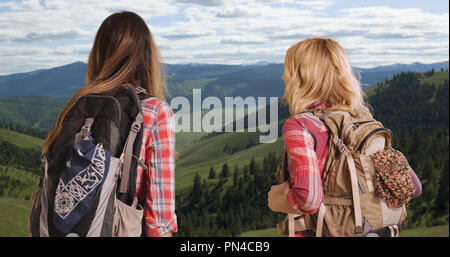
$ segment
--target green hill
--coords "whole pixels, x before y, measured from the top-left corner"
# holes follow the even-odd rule
[[[0,128],[0,197],[11,197],[21,199],[30,199],[33,192],[37,190],[39,180],[40,154],[41,153],[40,148],[43,141],[44,140],[13,131]]]
[[[426,134],[430,133],[441,126],[449,128],[449,72],[430,72],[428,73],[402,73],[393,77],[393,79],[369,89],[367,94],[369,95],[368,102],[373,108],[374,117],[382,122],[384,126],[392,130],[396,134],[412,133],[414,129],[418,129]]]
[[[31,206],[32,204],[30,200],[23,200],[11,198],[0,198],[0,237],[24,237],[28,236],[28,229],[27,225],[28,223],[28,217],[31,210]]]
[[[21,169],[0,165],[0,197],[10,197],[18,199],[30,200],[33,193],[38,189],[39,177],[38,175],[29,172]]]
[[[261,163],[264,157],[271,152],[279,153],[284,143],[280,137],[275,143],[269,144],[260,144],[233,154],[228,154],[223,151],[225,146],[233,147],[239,145],[245,145],[252,141],[257,142],[258,138],[256,133],[241,132],[243,133],[226,133],[200,141],[194,142],[184,147],[180,153],[176,165],[176,184],[177,190],[191,186],[195,174],[197,173],[203,178],[207,178],[210,167],[213,167],[216,171],[220,171],[225,161],[232,168],[236,165],[242,167],[247,164],[253,157],[257,163]]]
[[[421,84],[422,85],[441,85],[445,82],[443,81],[449,80],[449,72],[447,71],[437,71],[439,72],[429,73],[416,73],[420,77],[418,77]],[[385,82],[380,82],[373,86],[368,88],[364,91],[369,97],[373,95],[378,91],[381,89],[388,87],[389,81],[387,83]]]
[[[36,128],[50,130],[53,126],[61,109],[68,99],[43,96],[28,96],[26,97],[0,97],[0,122],[7,123],[17,124],[24,127],[31,128]]]
[[[6,141],[11,143],[19,147],[23,148],[40,150],[42,143],[43,145],[43,140],[38,138],[27,135],[10,130],[0,128],[0,140]]]

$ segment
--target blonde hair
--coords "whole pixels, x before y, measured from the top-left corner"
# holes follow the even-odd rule
[[[353,116],[357,116],[362,113],[371,115],[370,108],[364,101],[365,95],[361,88],[360,84],[353,71],[347,56],[343,48],[334,40],[327,38],[310,38],[299,42],[288,49],[285,58],[283,79],[286,85],[285,91],[283,97],[289,106],[290,113],[294,116],[304,110],[310,108],[319,103],[327,103],[329,111],[347,111]]]

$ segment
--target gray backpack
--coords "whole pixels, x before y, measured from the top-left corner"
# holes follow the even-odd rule
[[[141,236],[143,211],[136,198],[136,182],[138,165],[146,167],[145,163],[138,159],[141,147],[143,115],[140,107],[142,101],[148,101],[150,97],[143,88],[136,88],[130,85],[123,85],[114,91],[101,94],[86,95],[79,98],[64,120],[61,132],[46,153],[42,156],[41,177],[38,190],[32,197],[33,204],[29,219],[29,231],[31,236],[54,236],[58,237],[71,236],[90,237],[109,236]]]

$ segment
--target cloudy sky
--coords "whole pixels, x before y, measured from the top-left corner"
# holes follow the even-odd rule
[[[289,46],[304,38],[316,36],[332,37],[343,45],[351,59],[353,65],[360,67],[369,67],[399,63],[423,62],[427,63],[448,60],[449,52],[449,5],[447,0],[429,0],[425,1],[409,0],[366,0],[362,1],[350,0],[235,0],[105,0],[101,1],[83,0],[72,1],[62,0],[38,0],[8,1],[0,0],[0,75],[54,67],[78,61],[86,62],[96,31],[101,23],[109,14],[121,10],[130,10],[138,13],[145,19],[151,30],[166,62],[171,63],[200,63],[249,64],[261,62],[282,63],[286,51]]]

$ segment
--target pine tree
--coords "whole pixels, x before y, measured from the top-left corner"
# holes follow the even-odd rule
[[[208,177],[208,179],[215,179],[216,177],[216,173],[213,167],[211,165]]]
[[[233,185],[236,186],[237,186],[238,180],[238,167],[236,164],[233,176]]]
[[[243,178],[245,182],[248,182],[249,180],[249,176],[248,167],[246,164],[244,167],[244,171],[243,172],[244,174]]]
[[[230,176],[230,171],[227,163],[226,161],[222,167],[221,176],[224,178],[226,178]]]
[[[251,174],[253,174],[253,175],[257,173],[257,165],[253,156],[252,158],[249,165],[249,169]]]
[[[193,199],[200,197],[202,194],[201,178],[199,174],[197,172],[194,177],[193,182],[192,192],[191,194]]]

